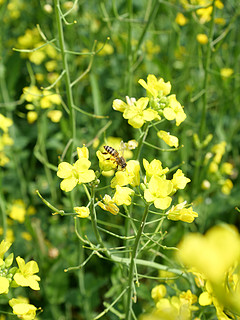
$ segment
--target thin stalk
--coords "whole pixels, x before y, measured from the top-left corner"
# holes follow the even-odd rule
[[[132,308],[132,296],[134,284],[134,274],[135,260],[137,256],[139,243],[144,229],[148,214],[149,208],[149,204],[147,204],[144,212],[138,233],[137,233],[132,252],[130,265],[129,269],[128,286],[128,298],[127,303],[126,318],[124,319],[128,320],[131,320]]]
[[[211,21],[209,35],[208,39],[209,38],[206,55],[206,59],[204,67],[204,72],[203,93],[203,105],[200,124],[199,135],[200,142],[202,142],[206,125],[206,120],[207,102],[208,82],[209,68],[211,60],[211,53],[213,37],[214,29],[215,6],[215,0],[213,0],[212,6],[213,6],[212,16]],[[202,161],[202,152],[201,148],[197,150],[196,157],[196,162],[193,181],[194,185],[193,191],[194,190],[197,195],[197,191],[198,193],[200,183],[199,178],[200,168]]]
[[[138,143],[138,147],[136,152],[135,159],[139,161],[140,156],[142,148],[147,136],[149,128],[149,124],[146,122],[143,128],[143,130]]]
[[[133,72],[132,68],[133,62],[132,41],[132,25],[133,11],[132,0],[128,0],[127,2],[128,12],[128,16],[129,20],[128,25],[128,34],[127,53],[127,57],[128,61],[127,68],[127,92],[129,97],[133,96],[132,95],[132,84]]]
[[[67,58],[67,54],[65,49],[65,45],[63,27],[59,0],[54,0],[55,15],[56,15],[57,28],[59,37],[59,44],[61,52],[62,58],[63,69],[65,70],[64,78],[65,80],[65,86],[67,98],[67,102],[69,110],[70,127],[72,143],[69,149],[69,156],[68,158],[70,162],[72,162],[73,156],[73,152],[75,143],[76,131],[76,123],[74,105],[73,97],[72,93],[70,76]]]

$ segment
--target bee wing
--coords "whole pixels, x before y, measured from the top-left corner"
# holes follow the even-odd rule
[[[126,144],[122,141],[120,143],[120,147],[119,152],[121,157],[122,156],[123,157],[124,156],[124,152],[127,148]]]

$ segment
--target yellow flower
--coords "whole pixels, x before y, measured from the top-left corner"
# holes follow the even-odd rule
[[[39,49],[33,52],[29,53],[29,60],[33,63],[37,65],[41,65],[45,58],[46,58],[46,54],[45,53],[42,49]],[[40,46],[41,45],[40,43],[36,46]]]
[[[26,232],[22,232],[21,235],[21,237],[27,241],[31,241],[32,239],[32,237],[30,233]]]
[[[176,96],[174,93],[173,95],[172,95],[168,97],[169,103],[169,107],[164,108],[163,113],[164,117],[168,120],[176,120],[176,125],[178,126],[186,119],[186,115],[183,110],[183,106],[177,101]]]
[[[232,175],[233,173],[233,164],[228,162],[224,162],[221,167],[221,169],[220,169],[223,174]]]
[[[170,169],[166,167],[164,170],[162,167],[162,162],[160,160],[154,159],[153,159],[150,164],[146,159],[143,159],[143,165],[146,172],[147,180],[147,181],[154,175],[156,175],[161,176],[166,174],[169,170]]]
[[[187,24],[188,20],[183,14],[179,12],[178,14],[177,12],[177,15],[175,19],[175,21],[178,25],[183,26],[186,24]]]
[[[3,151],[5,146],[9,146],[13,145],[14,141],[13,140],[9,135],[7,132],[5,133],[3,133],[1,137],[0,135],[0,151]]]
[[[174,146],[176,148],[178,147],[179,143],[178,138],[175,136],[169,134],[171,133],[161,130],[157,132],[158,137],[162,139],[163,141],[171,147]]]
[[[44,90],[43,92],[43,96],[40,101],[40,105],[42,109],[46,109],[52,107],[52,105],[57,104],[55,105],[60,105],[61,103],[61,99],[59,95],[57,94],[55,94],[50,91]]]
[[[150,108],[146,108],[148,104],[149,100],[149,98],[145,97],[146,98],[141,98],[127,106],[123,113],[123,118],[128,119],[128,123],[135,128],[140,128],[147,121],[151,121],[155,119],[160,119],[159,115],[158,115],[157,111],[154,110]]]
[[[161,285],[158,285],[152,289],[151,293],[151,297],[154,299],[155,303],[166,295],[167,291],[165,285],[159,284]]]
[[[23,200],[19,199],[14,201],[10,211],[9,215],[13,220],[17,220],[19,223],[23,223],[25,221],[25,217],[26,213],[27,213],[25,204],[24,204]]]
[[[159,209],[165,210],[166,209],[170,206],[172,199],[169,195],[172,191],[173,190],[173,186],[172,182],[156,175],[153,175],[150,180],[148,184],[148,188],[144,191],[144,197],[147,202],[153,202],[155,207]]]
[[[3,167],[8,163],[9,163],[10,159],[6,156],[4,152],[0,152],[0,166]]]
[[[32,260],[27,263],[25,263],[24,259],[18,256],[16,259],[19,268],[17,272],[15,273],[14,278],[15,282],[20,286],[26,287],[27,286],[34,290],[40,290],[39,286],[38,281],[40,281],[40,277],[34,274],[39,272],[38,263]]]
[[[21,99],[23,99],[29,102],[31,102],[35,103],[39,101],[42,95],[41,96],[41,91],[35,86],[31,86],[29,87],[24,87],[23,90],[23,94],[21,95]]]
[[[134,192],[135,191],[127,187],[120,187],[118,184],[116,187],[116,191],[112,199],[114,203],[116,203],[117,206],[125,204],[125,205],[129,206],[131,203],[131,196],[133,196]]]
[[[35,122],[37,120],[38,116],[37,112],[35,111],[29,111],[27,114],[27,120],[29,124],[31,124]]]
[[[174,192],[179,189],[184,189],[187,183],[189,183],[191,180],[189,178],[185,177],[183,172],[181,171],[183,170],[178,169],[176,173],[173,176],[172,180],[171,180],[173,184],[173,190]]]
[[[63,191],[68,192],[72,190],[77,184],[87,183],[93,181],[95,178],[95,174],[93,170],[89,170],[91,163],[88,159],[88,149],[85,147],[78,149],[78,153],[79,159],[72,165],[66,162],[64,162],[60,163],[58,167],[57,176],[63,179],[63,180],[60,185],[60,187]]]
[[[178,255],[181,261],[186,265],[190,267],[194,267],[196,271],[201,273],[210,281],[217,284],[224,280],[227,272],[230,267],[234,265],[236,261],[239,261],[240,255],[240,238],[236,229],[233,226],[221,225],[212,228],[204,235],[195,233],[187,235],[180,244],[179,247]]]
[[[90,211],[88,207],[81,206],[83,207],[74,207],[74,211],[77,213],[77,217],[84,218],[88,217],[90,215]]]
[[[7,252],[10,247],[12,243],[8,242],[9,241],[2,240],[0,244],[0,265],[1,265],[3,261],[3,257],[6,252]]]
[[[0,294],[7,294],[9,290],[9,281],[6,277],[0,276]]]
[[[62,111],[58,110],[50,110],[47,114],[47,115],[51,120],[52,122],[57,123],[59,122],[62,116]]]
[[[86,148],[84,144],[83,147],[79,148],[81,147],[77,147],[77,151],[78,157],[79,159],[84,158],[89,159],[89,151],[87,147]]]
[[[140,183],[140,165],[138,161],[134,160],[131,160],[127,162],[127,165],[125,171],[117,171],[114,178],[112,179],[111,183],[111,187],[115,189],[116,185],[123,186],[129,184],[133,187],[135,187],[139,185]]]
[[[201,44],[203,45],[208,43],[208,38],[206,34],[197,34],[197,41]]]
[[[169,81],[166,83],[165,83],[163,78],[161,78],[158,80],[154,75],[150,74],[149,74],[147,78],[147,83],[142,79],[141,79],[137,82],[144,87],[147,91],[149,95],[153,96],[155,98],[160,97],[164,95],[165,96],[169,94],[171,90],[171,85]]]
[[[50,72],[54,71],[57,67],[57,61],[55,60],[50,60],[52,61],[47,61],[45,64],[45,66],[48,72]]]
[[[184,222],[191,223],[193,222],[196,217],[198,217],[198,215],[197,213],[193,211],[192,207],[187,208],[185,207],[186,203],[187,202],[182,202],[182,203],[175,205],[177,206],[172,206],[172,208],[166,213],[167,217],[169,220],[178,221],[180,220]]]
[[[226,179],[225,181],[224,179],[224,182],[221,188],[222,193],[227,194],[225,195],[229,195],[230,194],[233,187],[233,184],[231,180],[230,179]]]
[[[223,155],[224,155],[226,146],[226,142],[224,141],[222,141],[222,142],[213,146],[211,150],[211,151],[216,154],[215,155],[213,161],[218,164],[220,163]]]
[[[117,215],[119,213],[119,209],[110,196],[106,194],[103,198],[103,202],[99,201],[98,202],[97,204],[104,210],[109,212],[115,215]]]
[[[224,79],[231,77],[234,71],[232,70],[234,69],[228,68],[222,68],[220,71],[221,77]]]
[[[102,50],[98,52],[98,55],[102,56],[106,55],[110,55],[113,54],[114,50],[113,46],[108,43],[102,44],[104,43],[98,42],[97,49],[95,50],[97,50],[101,49]]]
[[[0,115],[0,127],[6,134],[8,131],[8,129],[13,123],[12,119],[8,118],[1,114]]]
[[[9,300],[9,304],[13,309],[13,313],[17,315],[19,319],[30,320],[35,319],[36,315],[36,311],[37,309],[34,305],[27,303],[28,300],[24,298],[20,297],[16,298],[18,299],[12,298],[14,299]]]

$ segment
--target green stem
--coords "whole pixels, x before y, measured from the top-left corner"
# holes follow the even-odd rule
[[[204,70],[205,74],[204,76],[203,91],[204,89],[203,98],[203,105],[201,119],[199,134],[200,141],[202,141],[206,125],[206,120],[207,100],[207,95],[208,89],[207,91],[208,82],[209,68],[211,60],[211,53],[212,47],[211,49],[213,38],[214,28],[215,8],[215,0],[213,0],[212,4],[213,8],[211,20],[209,35],[209,39],[207,48],[206,59]]]
[[[128,61],[127,68],[127,88],[128,96],[131,97],[132,95],[132,80],[133,76],[132,72],[133,72],[132,68],[133,62],[132,41],[132,23],[133,13],[132,0],[128,0],[127,2],[128,12],[128,16],[129,20],[128,25],[128,34],[127,53],[127,57]]]
[[[138,143],[138,147],[136,152],[135,159],[139,161],[140,156],[142,148],[147,136],[149,128],[149,124],[150,123],[146,122],[143,128],[143,130]]]
[[[73,156],[74,144],[75,146],[76,127],[75,114],[73,97],[71,87],[70,75],[69,70],[66,51],[65,48],[64,34],[63,29],[61,13],[60,7],[59,0],[54,0],[54,5],[57,24],[58,33],[59,37],[59,44],[61,52],[62,58],[63,68],[65,71],[65,75],[64,73],[66,92],[67,98],[67,102],[69,110],[70,123],[71,135],[72,143],[70,148],[69,149],[69,162],[72,162]]]
[[[136,237],[132,251],[131,260],[129,269],[128,288],[128,297],[126,314],[125,320],[131,320],[132,302],[132,296],[134,285],[134,274],[135,264],[135,260],[137,256],[140,239],[144,229],[148,214],[149,206],[149,204],[147,204],[145,208],[145,209],[141,223],[137,234]]]

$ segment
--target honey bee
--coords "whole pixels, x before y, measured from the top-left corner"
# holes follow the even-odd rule
[[[106,154],[108,153],[114,158],[114,162],[123,169],[125,169],[127,165],[126,161],[125,161],[124,157],[119,155],[118,151],[117,151],[113,148],[109,146],[103,146],[106,151],[105,155]]]

